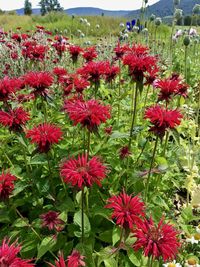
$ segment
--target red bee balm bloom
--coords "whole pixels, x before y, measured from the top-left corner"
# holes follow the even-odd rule
[[[15,131],[20,131],[22,130],[22,126],[26,124],[26,123],[30,118],[29,119],[29,114],[21,107],[17,108],[13,110],[11,110],[8,112],[0,111],[0,124],[5,125],[3,126],[8,126],[10,130]]]
[[[153,126],[149,129],[161,138],[163,138],[165,134],[166,129],[172,129],[179,125],[183,116],[182,115],[179,111],[175,110],[168,110],[161,107],[157,105],[146,110],[145,115],[145,119],[149,119],[150,121],[154,126]]]
[[[178,232],[174,229],[172,225],[168,224],[164,224],[162,218],[160,221],[158,225],[159,226],[156,226],[152,219],[151,217],[150,220],[141,221],[137,223],[137,228],[133,231],[134,235],[137,239],[132,248],[136,251],[140,249],[143,249],[144,253],[144,255],[149,257],[151,256],[155,259],[160,259],[160,257],[162,257],[164,261],[173,260],[176,256],[178,252],[178,248],[180,247],[180,244],[177,236]]]
[[[55,261],[55,265],[49,263],[49,266],[52,267],[67,267],[66,262],[62,253],[61,254],[59,257],[59,260],[57,261]]]
[[[47,153],[50,149],[52,145],[58,143],[62,136],[62,132],[60,128],[54,125],[46,123],[42,124],[33,128],[33,129],[27,131],[26,137],[31,139],[31,143],[37,143],[39,152],[44,153],[42,152]]]
[[[58,212],[52,211],[50,211],[44,214],[40,215],[40,217],[42,220],[43,221],[42,224],[43,227],[47,227],[50,230],[56,229],[54,230],[59,231],[63,228],[64,222],[64,221],[58,218],[60,214]]]
[[[78,46],[72,45],[71,46],[70,45],[68,49],[69,49],[70,56],[71,54],[71,58],[74,64],[75,63],[76,63],[78,59],[79,54],[82,52],[82,48]]]
[[[0,176],[0,199],[4,200],[8,199],[10,195],[14,189],[14,181],[18,179],[17,178],[9,173],[2,173]]]
[[[33,267],[36,265],[32,263],[31,264],[31,260],[24,260],[18,257],[17,256],[21,249],[21,246],[20,246],[15,242],[11,244],[9,244],[10,240],[6,241],[8,240],[4,239],[0,248],[0,266],[5,267]]]
[[[122,226],[120,227],[132,229],[135,224],[139,221],[141,221],[141,220],[140,216],[144,216],[144,211],[145,207],[144,204],[138,196],[132,197],[132,195],[127,195],[124,191],[117,196],[114,196],[108,199],[108,204],[104,207],[114,210],[111,218],[116,220],[116,224]]]
[[[85,261],[84,263],[84,259],[85,257],[81,255],[80,254],[77,250],[73,250],[72,254],[70,256],[69,255],[67,259],[68,263],[67,267],[77,267],[86,266]]]
[[[166,100],[164,101],[169,102],[171,99],[172,95],[176,93],[179,89],[180,83],[179,85],[179,80],[167,78],[163,80],[156,80],[154,83],[154,87],[160,89],[160,92],[158,97],[158,101],[161,101]]]
[[[17,88],[16,79],[12,79],[7,76],[4,77],[4,78],[0,80],[0,101],[4,101],[4,102],[8,100],[9,98],[10,100],[11,95],[15,93]]]
[[[61,170],[60,173],[61,177],[63,177],[65,183],[69,183],[73,186],[77,186],[80,190],[83,186],[91,187],[95,182],[98,186],[101,186],[101,180],[105,178],[106,176],[106,168],[100,161],[96,156],[91,159],[89,161],[87,155],[79,155],[77,159],[72,158],[63,162],[61,166]]]
[[[33,92],[37,97],[37,95],[46,96],[47,94],[47,88],[48,88],[52,85],[54,80],[52,75],[48,72],[29,72],[24,76],[25,84],[35,89]]]
[[[64,108],[65,110],[68,114],[70,118],[74,123],[74,125],[76,125],[81,122],[82,126],[87,127],[90,132],[95,132],[100,124],[106,122],[106,120],[110,118],[110,107],[108,106],[104,106],[98,101],[92,99],[88,101],[74,100],[69,100],[65,102]]]
[[[85,48],[85,49],[82,56],[83,56],[83,57],[86,61],[87,62],[91,61],[97,57],[98,55],[96,51],[96,48],[94,47],[89,47]]]

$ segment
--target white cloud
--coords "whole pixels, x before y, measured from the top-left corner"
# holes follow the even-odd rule
[[[142,0],[121,0],[123,1],[115,0],[97,0],[99,1],[93,0],[60,0],[60,3],[65,9],[75,7],[98,7],[103,9],[114,10],[132,10],[137,9],[141,7]],[[24,0],[10,0],[4,1],[6,0],[0,0],[0,9],[5,10],[11,10],[19,8],[22,8],[24,5]],[[39,0],[32,0],[32,5],[34,8],[38,7]],[[149,4],[152,4],[157,2],[160,0],[149,0]]]

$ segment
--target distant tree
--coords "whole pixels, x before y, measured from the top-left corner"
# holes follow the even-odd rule
[[[39,3],[40,8],[40,12],[43,17],[47,12],[46,7],[46,0],[41,0]]]
[[[42,0],[39,2],[40,8],[41,6],[40,11],[42,16],[49,12],[53,12],[53,11],[57,12],[59,11],[63,11],[63,9],[60,4],[58,0]]]
[[[184,26],[190,26],[191,24],[192,19],[191,16],[187,15],[189,16],[185,16],[184,19]]]
[[[24,5],[24,15],[31,15],[32,13],[32,6],[31,2],[28,1],[30,0],[25,0]]]

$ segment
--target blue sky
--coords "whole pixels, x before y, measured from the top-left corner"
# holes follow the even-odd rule
[[[65,9],[75,7],[98,7],[103,9],[114,10],[132,10],[137,9],[141,7],[142,0],[97,0],[60,0],[60,3]],[[24,0],[10,0],[4,1],[6,0],[0,0],[0,9],[5,10],[11,10],[23,7],[24,3]],[[31,1],[33,8],[38,7],[39,0],[31,0],[30,3]],[[158,2],[158,0],[149,0],[149,4],[152,4]]]

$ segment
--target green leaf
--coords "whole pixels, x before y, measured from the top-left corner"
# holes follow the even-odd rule
[[[124,138],[128,138],[129,137],[129,133],[121,133],[117,131],[113,132],[111,136],[109,137],[113,139]]]
[[[13,226],[20,228],[22,227],[26,227],[30,224],[29,223],[28,219],[24,218],[25,219],[20,218],[16,220],[13,224]]]
[[[120,228],[116,227],[114,227],[112,237],[112,244],[114,247],[116,243],[120,240],[121,230]]]
[[[86,214],[84,212],[84,234],[87,236],[89,236],[89,234],[91,230],[91,228],[89,220]],[[80,233],[82,230],[82,226],[81,217],[82,215],[81,211],[79,211],[75,213],[74,218],[74,224],[79,226],[80,228]],[[77,231],[76,234],[79,234]]]
[[[37,259],[39,259],[47,252],[51,250],[56,243],[55,239],[51,236],[48,236],[44,238],[41,243],[38,247]]]
[[[141,264],[141,253],[137,252],[136,253],[133,249],[129,249],[128,252],[128,257],[131,262],[136,266],[140,266]]]

